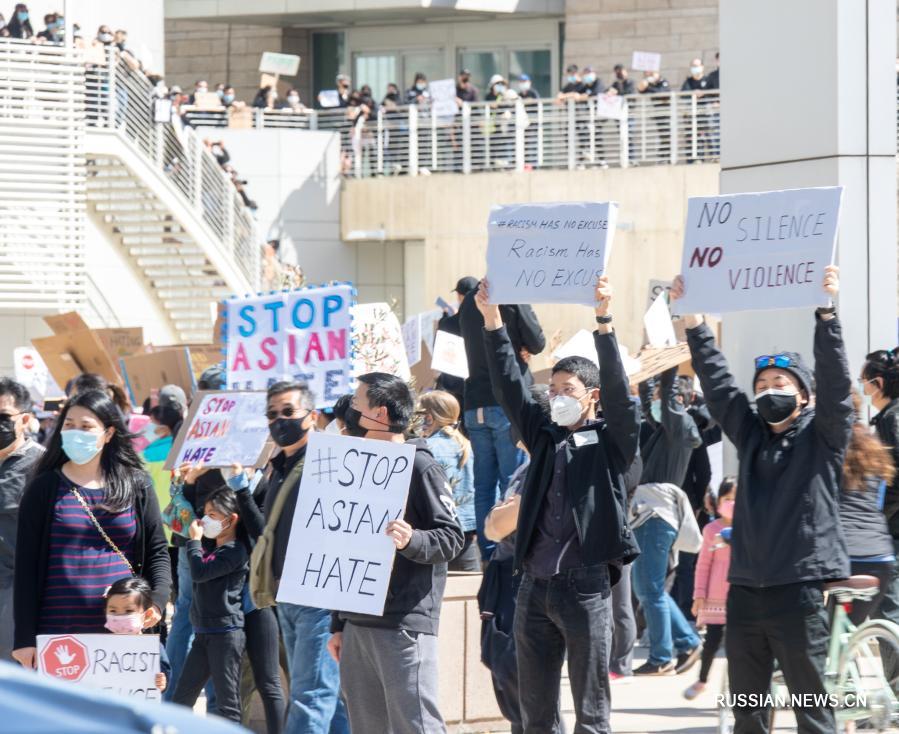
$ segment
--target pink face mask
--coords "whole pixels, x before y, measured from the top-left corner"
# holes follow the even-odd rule
[[[735,501],[729,499],[721,502],[718,506],[718,512],[721,516],[723,518],[727,520],[732,520],[734,511]]]
[[[136,612],[131,614],[119,615],[107,614],[105,627],[114,634],[139,634],[143,627],[144,613]]]

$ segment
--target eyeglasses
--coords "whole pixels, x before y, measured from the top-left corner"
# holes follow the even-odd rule
[[[770,355],[760,356],[756,358],[755,363],[756,370],[773,367],[784,369],[794,366],[792,359],[788,355],[782,354],[777,355]]]
[[[280,410],[271,409],[266,411],[265,415],[269,421],[273,421],[280,417],[291,418],[296,414],[300,412],[300,410],[291,405],[286,405]],[[311,411],[307,411],[301,418],[305,418]]]

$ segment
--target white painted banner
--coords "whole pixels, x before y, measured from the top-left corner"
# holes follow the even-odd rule
[[[431,370],[455,376],[460,378],[467,379],[469,374],[464,338],[438,329],[435,339],[431,364]]]
[[[451,78],[431,81],[428,86],[434,115],[440,118],[454,117],[458,110],[456,99],[456,84],[455,79]]]
[[[596,280],[605,272],[610,254],[617,217],[617,202],[571,202],[564,203],[507,205],[494,207],[490,213],[488,223],[487,275],[491,303],[496,304],[571,303],[594,306]]]
[[[161,701],[161,692],[155,688],[155,675],[160,672],[160,644],[158,635],[78,634],[38,635],[37,640],[38,670],[41,674],[119,695],[142,700]]]
[[[823,289],[824,270],[834,259],[842,191],[842,187],[826,187],[708,197],[689,198],[681,271],[685,281],[685,296],[674,303],[675,313],[715,313],[754,310],[824,306],[830,302]]]
[[[395,553],[394,543],[384,532],[389,521],[403,518],[415,452],[414,445],[313,432],[310,437],[282,576],[276,601],[327,609],[382,615]]]

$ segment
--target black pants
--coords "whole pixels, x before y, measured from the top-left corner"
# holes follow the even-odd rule
[[[701,656],[701,664],[699,676],[699,681],[703,683],[707,683],[710,670],[716,654],[720,647],[723,640],[725,627],[724,625],[716,624],[708,624],[706,627],[706,635]]]
[[[851,561],[851,575],[868,575],[877,577],[880,583],[878,594],[870,600],[853,600],[851,612],[849,616],[853,624],[857,626],[870,617],[877,617],[884,596],[891,587],[896,571],[896,562],[865,562]]]
[[[558,574],[549,579],[539,579],[525,574],[518,593],[514,625],[514,635],[518,659],[519,693],[524,734],[544,734],[554,730],[558,709],[561,669],[567,653],[569,677],[574,703],[576,720],[574,734],[609,734],[610,690],[608,669],[611,640],[611,590],[608,566],[580,568]]]
[[[695,571],[695,566],[698,555],[690,553],[680,552],[678,556],[678,564],[675,570],[674,579],[674,584],[671,591],[671,596],[688,621],[695,621],[692,611]]]
[[[216,692],[217,712],[221,717],[240,723],[241,719],[240,692],[240,664],[245,645],[245,634],[243,629],[229,632],[212,634],[199,633],[195,635],[174,694],[172,701],[192,708],[196,702],[200,692],[211,677]]]
[[[456,557],[449,562],[448,567],[448,571],[481,572],[481,559],[479,549],[476,540],[476,531],[470,531],[464,533],[464,544],[462,549]]]
[[[279,661],[279,645],[280,637],[278,623],[274,607],[255,609],[245,616],[246,652],[252,672],[253,681],[263,704],[268,734],[278,734],[282,731],[285,717],[285,699],[281,681]]]
[[[807,582],[759,589],[731,584],[727,601],[727,626],[726,649],[731,693],[763,696],[769,692],[775,657],[783,672],[785,681],[791,694],[815,694],[823,698],[826,694],[824,678],[829,632],[829,624],[823,600],[823,584],[819,582]],[[836,734],[835,712],[829,707],[815,708],[794,708],[799,734]],[[768,734],[768,709],[763,707],[734,706],[735,725],[734,734]]]

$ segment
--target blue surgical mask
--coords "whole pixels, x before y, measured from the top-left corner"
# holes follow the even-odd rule
[[[222,98],[224,102],[224,103],[229,104],[233,102],[236,95],[232,94],[224,94]]]
[[[17,18],[20,23],[24,23],[28,21],[29,17],[29,16],[28,12],[25,12],[21,11],[17,13]]]
[[[148,443],[152,443],[160,439],[160,437],[156,432],[159,426],[153,422],[149,422],[144,428],[141,432],[144,439],[148,441]]]
[[[218,96],[221,100],[224,96],[224,91],[219,89],[220,90],[216,90],[217,97]]]
[[[569,75],[566,80],[570,83],[576,83],[578,78],[574,75]]]
[[[416,89],[419,91],[424,91],[427,85],[425,82],[419,82],[415,84]]]
[[[695,66],[691,67],[691,74],[695,76],[701,75],[703,70],[703,67],[698,66]]]
[[[662,413],[662,404],[660,399],[654,399],[651,404],[651,408],[650,410],[652,417],[657,423],[661,423]]]
[[[101,450],[101,446],[97,444],[100,434],[88,431],[73,429],[68,429],[61,432],[63,450],[71,461],[78,465],[88,464]]]
[[[494,88],[496,93],[499,94],[503,94],[506,90],[506,85],[502,84],[496,84]]]

